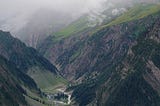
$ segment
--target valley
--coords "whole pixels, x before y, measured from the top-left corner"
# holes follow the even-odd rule
[[[88,12],[76,17],[61,11],[49,9],[41,9],[31,16],[27,24],[20,30],[16,32],[18,37],[14,36],[9,32],[0,30],[0,106],[160,106],[160,0],[121,0],[115,1],[109,0],[102,3],[99,8],[94,8]]]
[[[64,87],[61,86],[61,87],[54,88],[54,91],[43,92],[42,97],[43,98],[39,98],[39,97],[32,94],[30,94],[27,96],[25,96],[26,99],[31,106],[34,105],[32,106],[36,106],[36,104],[38,105],[39,103],[39,106],[49,106],[47,105],[54,106],[67,106],[71,105],[71,94],[70,92],[66,92]]]

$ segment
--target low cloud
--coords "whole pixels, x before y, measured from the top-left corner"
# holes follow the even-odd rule
[[[0,19],[5,18],[11,16],[12,16],[18,13],[18,14],[22,13],[29,14],[33,13],[35,11],[40,8],[46,8],[53,9],[57,11],[60,11],[75,15],[79,15],[85,12],[87,12],[93,9],[95,9],[99,8],[102,2],[106,1],[108,0],[0,0],[0,14],[2,18]]]

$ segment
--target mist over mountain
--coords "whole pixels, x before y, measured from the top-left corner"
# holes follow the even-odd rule
[[[98,0],[100,1],[92,0],[66,0],[29,0],[12,0],[14,1],[7,0],[3,1],[1,0],[0,3],[0,13],[1,19],[0,17],[0,22],[2,22],[5,24],[2,26],[0,26],[6,30],[17,31],[13,29],[13,27],[17,27],[22,26],[21,21],[21,20],[25,21],[22,23],[27,23],[29,18],[36,12],[40,10],[38,9],[49,9],[60,12],[60,13],[63,12],[63,13],[71,15],[73,17],[78,17],[82,15],[82,14],[87,12],[90,10],[94,9],[98,9],[103,1],[107,1],[105,0]],[[17,25],[12,25],[14,24],[16,24]],[[11,25],[10,27],[7,26]]]
[[[102,3],[106,2],[106,0],[98,0],[100,1],[92,0],[64,0],[27,0],[29,1],[21,0],[17,0],[11,1],[8,0],[4,1],[0,1],[0,17],[1,15],[0,22],[0,29],[11,32],[13,36],[15,36],[19,38],[23,41],[28,45],[36,48],[37,44],[37,43],[46,38],[46,37],[63,28],[68,24],[72,22],[81,16],[92,11],[98,12],[103,10],[104,6],[102,9]]]
[[[29,46],[36,48],[39,44],[39,42],[43,41],[47,36],[52,35],[56,32],[57,32],[61,29],[62,29],[69,24],[70,24],[81,17],[87,14],[87,18],[88,24],[89,27],[93,27],[97,25],[101,25],[105,19],[105,21],[111,20],[114,17],[119,15],[123,13],[127,10],[127,8],[132,6],[134,3],[145,2],[154,3],[157,1],[155,0],[143,0],[139,1],[129,0],[80,0],[26,0],[28,1],[22,0],[14,0],[12,1],[6,0],[4,1],[0,1],[0,29],[4,30],[5,31],[10,31],[12,34],[14,36],[21,39],[23,41]]]
[[[26,0],[0,0],[0,106],[160,106],[160,0]]]
[[[40,9],[30,17],[31,18],[27,20],[29,21],[18,31],[14,33],[14,34],[29,46],[36,48],[40,43],[41,42],[48,36],[53,34],[53,33],[58,31],[65,27],[71,22],[74,20],[71,15],[64,13],[63,13],[48,9]]]
[[[93,0],[53,0],[26,0],[28,1],[22,0],[12,0],[14,1],[7,0],[3,1],[1,0],[0,3],[0,17],[1,15],[0,22],[1,23],[0,28],[1,28],[5,30],[11,31],[12,33],[16,32],[25,25],[34,14],[41,9],[47,9],[55,11],[62,13],[67,14],[70,16],[72,16],[72,19],[78,18],[79,17],[86,13],[90,13],[92,11],[97,12],[101,12],[106,8],[108,8],[109,7],[105,4],[112,5],[120,2],[124,4],[124,2],[121,0],[116,1],[106,0],[97,0],[99,1]],[[130,1],[127,0],[125,3],[129,3]],[[44,12],[46,11],[41,11]],[[53,12],[52,14],[54,14]]]

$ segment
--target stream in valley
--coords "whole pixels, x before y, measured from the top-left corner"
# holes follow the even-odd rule
[[[52,102],[55,106],[61,106],[70,105],[71,103],[71,93],[67,92],[66,93],[64,88],[58,88],[60,89],[56,89],[57,93],[53,93],[52,95],[52,93],[46,94],[47,96],[48,101]]]

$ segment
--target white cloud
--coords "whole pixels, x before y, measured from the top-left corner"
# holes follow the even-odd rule
[[[88,11],[88,10],[100,7],[100,3],[107,0],[0,0],[0,13],[3,14],[12,14],[16,12],[17,12],[21,11],[20,12],[24,11],[25,12],[29,12],[34,11],[39,8],[50,8],[60,11],[62,11],[70,13],[79,13]]]
[[[102,5],[104,1],[108,1],[106,0],[0,0],[0,29],[6,30],[9,31],[14,32],[20,29],[28,20],[33,13],[40,9],[45,9],[50,8],[48,9],[54,10],[60,12],[64,12],[64,13],[74,17],[78,17],[83,14],[92,11],[97,11],[102,9],[101,7],[101,3]]]

